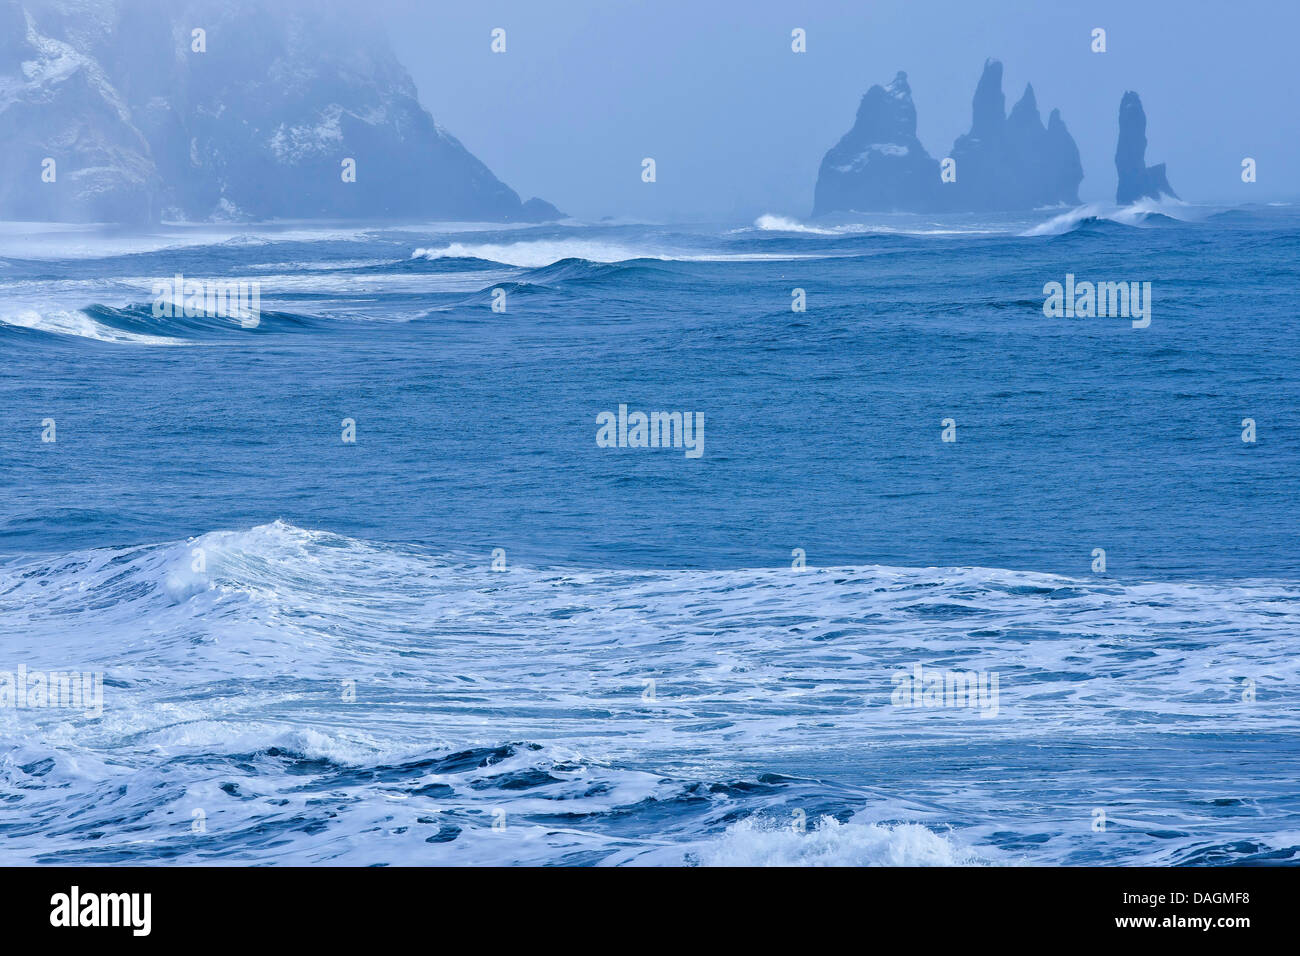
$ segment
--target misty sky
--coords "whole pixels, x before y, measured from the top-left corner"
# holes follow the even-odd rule
[[[971,97],[986,56],[1002,59],[1008,110],[1031,81],[1044,119],[1057,106],[1080,149],[1084,172],[1082,200],[1114,200],[1117,106],[1125,89],[1139,91],[1148,116],[1148,163],[1167,162],[1171,186],[1187,201],[1262,201],[1300,198],[1300,69],[1294,49],[1300,30],[1300,4],[1291,0],[1090,0],[834,0],[711,2],[707,0],[510,0],[465,4],[409,0],[381,0],[395,48],[435,118],[525,198],[538,194],[578,218],[631,217],[658,220],[749,220],[761,213],[808,216],[820,158],[849,129],[862,93],[903,69],[909,76],[918,113],[918,135],[933,157],[946,156],[955,137],[969,129]],[[1239,165],[1246,155],[1258,160],[1258,183],[1242,184]],[[658,163],[658,183],[641,183],[641,160],[650,155]],[[1108,53],[1090,52],[1092,28],[1107,29]],[[489,52],[492,28],[507,30],[507,53]],[[807,30],[808,53],[790,52],[792,28]]]

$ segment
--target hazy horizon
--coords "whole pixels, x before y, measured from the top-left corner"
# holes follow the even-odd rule
[[[576,218],[626,217],[665,221],[749,219],[762,213],[807,217],[822,156],[849,129],[862,94],[906,71],[918,113],[918,135],[932,156],[942,157],[969,127],[972,93],[986,57],[1002,60],[1008,111],[1031,82],[1044,120],[1057,107],[1080,149],[1085,176],[1079,192],[1083,202],[1114,201],[1118,105],[1126,89],[1139,92],[1148,115],[1148,163],[1168,163],[1169,181],[1182,199],[1193,202],[1268,202],[1298,197],[1295,103],[1300,77],[1286,65],[1300,10],[1253,1],[1226,8],[1200,2],[1159,9],[1108,1],[1045,6],[1022,0],[992,0],[976,9],[946,0],[883,0],[870,6],[824,0],[799,5],[763,0],[746,5],[745,15],[671,0],[617,6],[574,0],[561,15],[515,0],[472,9],[387,0],[383,11],[398,57],[416,82],[423,106],[522,197],[540,196]],[[1258,162],[1258,182],[1240,182],[1241,160],[1248,155]],[[658,182],[641,183],[640,162],[647,155],[657,162]],[[792,53],[789,33],[798,26],[807,32],[807,53]],[[1094,27],[1107,30],[1107,53],[1090,51]],[[506,29],[506,53],[490,52],[491,30]]]

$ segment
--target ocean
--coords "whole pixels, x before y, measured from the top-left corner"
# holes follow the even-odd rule
[[[770,214],[748,224],[177,225],[147,233],[7,224],[0,238],[0,857],[2,864],[1095,865],[1300,862],[1300,539],[1300,330],[1296,325],[1300,207],[1168,205],[1044,210],[1022,217],[903,216],[811,223]],[[255,282],[261,306],[255,325],[220,315],[158,315],[158,282]],[[1149,283],[1148,317],[1045,315],[1047,283]],[[675,438],[677,412],[691,439],[637,448],[638,412]],[[77,706],[53,706],[57,673],[85,676]]]

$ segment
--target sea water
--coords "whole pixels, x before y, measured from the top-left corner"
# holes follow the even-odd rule
[[[1299,859],[1300,403],[1296,208],[1175,206],[1044,211],[1020,218],[888,216],[817,224],[769,214],[750,224],[371,225],[175,226],[144,234],[8,225],[0,234],[0,855],[2,863],[683,864],[1208,864]],[[1148,326],[1112,314],[1045,315],[1046,285],[1065,278],[1150,284]],[[156,311],[155,285],[175,276],[258,287],[259,321]],[[702,452],[598,440],[601,413],[620,409],[679,412],[703,427]],[[64,693],[100,682],[100,706]]]

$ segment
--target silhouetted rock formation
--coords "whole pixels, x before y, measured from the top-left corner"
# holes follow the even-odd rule
[[[1163,194],[1178,198],[1168,183],[1165,164],[1146,167],[1146,116],[1137,92],[1129,91],[1122,96],[1119,112],[1119,133],[1115,157],[1118,180],[1116,201],[1121,204],[1130,204],[1141,198],[1160,198]]]
[[[543,200],[524,202],[421,107],[413,81],[391,51],[386,36],[349,5],[328,3],[284,4],[236,0],[0,0],[0,205],[0,219],[148,222],[161,218],[189,220],[299,218],[549,220],[563,215]],[[199,25],[206,30],[206,51],[192,50],[191,30]],[[42,162],[47,156],[57,162],[55,182],[41,181]],[[356,160],[355,182],[342,180],[344,159]]]
[[[1083,177],[1078,151],[1057,110],[1052,111],[1046,128],[1041,119],[1032,86],[1027,85],[1021,99],[1006,117],[1002,87],[1002,64],[995,60],[987,60],[973,100],[971,131],[956,140],[951,155],[956,161],[957,182],[944,186],[955,195],[953,208],[972,211],[1019,210],[1057,204],[1078,204],[1078,185]]]
[[[956,140],[951,155],[956,163],[954,182],[941,182],[939,163],[930,157],[915,136],[916,115],[905,75],[901,72],[887,90],[876,85],[864,96],[853,128],[824,158],[817,183],[814,216],[834,211],[975,211],[1020,210],[1058,204],[1078,204],[1078,186],[1083,177],[1078,150],[1056,109],[1044,127],[1031,85],[1007,117],[1002,89],[1002,65],[992,58],[986,62],[973,99],[971,130]]]
[[[939,164],[926,151],[916,136],[916,114],[905,72],[900,71],[887,88],[873,85],[861,100],[853,127],[825,156],[821,165],[815,191],[814,215],[839,210],[906,210],[929,211],[939,208]]]

